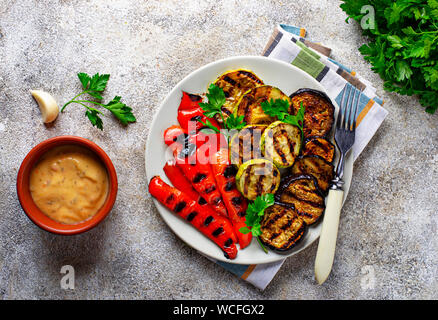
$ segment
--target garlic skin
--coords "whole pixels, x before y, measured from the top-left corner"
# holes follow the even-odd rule
[[[44,91],[40,90],[31,90],[30,92],[35,100],[36,100],[39,106],[41,112],[42,118],[44,123],[49,123],[54,121],[57,117],[59,113],[59,108],[54,98],[48,93]]]

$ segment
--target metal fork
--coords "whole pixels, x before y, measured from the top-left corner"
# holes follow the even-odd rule
[[[356,119],[359,102],[363,91],[351,85],[347,85],[344,89],[340,104],[340,108],[336,122],[335,141],[340,153],[340,157],[328,196],[320,238],[315,261],[315,278],[320,285],[329,277],[333,263],[338,230],[340,213],[343,200],[343,191],[342,187],[344,183],[342,179],[344,170],[344,164],[346,155],[351,149],[355,141]],[[350,101],[350,96],[353,90],[354,92]],[[346,100],[345,99],[347,91],[348,93]]]

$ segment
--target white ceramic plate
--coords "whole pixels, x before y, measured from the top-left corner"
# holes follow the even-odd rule
[[[182,91],[201,94],[206,92],[210,83],[227,70],[242,68],[251,70],[261,78],[265,84],[276,86],[288,95],[301,88],[310,88],[319,90],[327,93],[325,89],[314,79],[303,71],[285,62],[264,57],[252,56],[242,56],[229,58],[211,63],[193,72],[177,84],[164,100],[156,113],[151,125],[145,152],[145,163],[148,182],[154,175],[159,175],[165,182],[170,183],[162,169],[168,159],[167,149],[163,139],[164,130],[170,126],[177,124],[177,111],[182,95]],[[203,254],[215,259],[236,264],[260,264],[278,261],[295,254],[312,244],[320,235],[322,223],[310,227],[305,239],[287,254],[278,254],[271,251],[267,254],[261,249],[255,238],[247,248],[239,251],[236,259],[230,260],[225,258],[221,249],[189,224],[170,211],[154,199],[155,204],[161,216],[174,233],[189,245]],[[353,158],[350,154],[346,159],[344,175],[344,201],[347,195],[352,177]],[[337,115],[338,107],[333,97],[330,97],[336,108],[335,116]],[[339,155],[337,151],[336,164]]]

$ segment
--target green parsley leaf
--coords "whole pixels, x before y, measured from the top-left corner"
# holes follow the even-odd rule
[[[243,121],[244,117],[243,115],[237,117],[233,114],[231,114],[225,121],[225,125],[228,130],[240,130],[247,124],[245,123],[247,122]]]
[[[97,110],[89,109],[86,110],[85,114],[93,125],[102,130],[103,128],[103,124],[102,120],[99,116]]]
[[[85,73],[78,73],[77,75],[84,90],[64,105],[61,110],[62,113],[66,106],[73,103],[81,105],[87,109],[85,114],[93,126],[95,126],[99,129],[103,130],[103,122],[99,114],[103,114],[102,112],[89,106],[90,103],[104,108],[108,110],[124,125],[137,121],[132,112],[132,109],[125,104],[121,102],[121,97],[117,96],[107,104],[104,104],[100,102],[103,98],[101,94],[106,88],[110,75],[108,74],[101,74],[97,73],[91,77]],[[78,98],[85,94],[87,94],[99,101],[85,100],[79,100]]]
[[[252,233],[253,236],[256,237],[260,236],[262,234],[261,227],[260,223],[263,218],[265,210],[274,204],[274,194],[264,194],[266,195],[259,196],[251,203],[248,206],[246,213],[246,218],[245,222],[247,226],[239,229],[240,232],[244,234]],[[267,252],[266,248],[265,248],[258,238],[258,241],[264,251]]]
[[[199,105],[204,111],[204,115],[210,118],[212,118],[217,114],[221,114],[221,109],[222,105],[226,102],[226,98],[223,90],[219,87],[214,84],[210,84],[208,91],[206,95],[208,100],[208,103],[200,103]]]
[[[116,96],[115,98],[108,103],[105,107],[107,109],[124,125],[126,125],[129,123],[135,122],[136,120],[135,116],[131,113],[132,109],[125,104],[121,102],[120,103],[121,98],[120,96]]]
[[[302,102],[298,111],[296,115],[293,115],[289,113],[290,106],[287,100],[278,99],[274,100],[272,99],[269,101],[265,101],[261,103],[262,108],[264,112],[268,115],[272,117],[277,117],[277,119],[286,123],[296,126],[300,129],[302,134],[302,139],[304,134],[303,128],[305,107],[304,107]]]

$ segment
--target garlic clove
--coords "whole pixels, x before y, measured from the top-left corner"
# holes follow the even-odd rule
[[[59,108],[54,98],[48,93],[44,91],[40,90],[31,90],[30,92],[35,100],[36,100],[39,106],[41,112],[42,118],[44,123],[49,123],[54,121],[57,117],[59,113]]]

